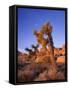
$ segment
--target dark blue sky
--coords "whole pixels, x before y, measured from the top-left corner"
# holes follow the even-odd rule
[[[37,42],[35,36],[33,34],[33,30],[35,30],[39,31],[42,25],[47,22],[49,21],[52,25],[53,27],[53,33],[52,33],[54,44],[55,47],[59,47],[63,44],[65,44],[65,11],[53,10],[49,10],[43,9],[45,10],[41,9],[42,10],[38,9],[32,9],[22,8],[18,8],[18,50],[21,51],[25,51],[23,50],[27,47],[31,48],[31,44],[35,44],[35,46]]]

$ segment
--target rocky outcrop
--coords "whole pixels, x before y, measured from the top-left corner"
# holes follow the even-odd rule
[[[64,56],[65,54],[65,45],[63,45],[59,48],[54,48],[54,56]]]
[[[59,63],[65,63],[65,56],[61,56],[57,58],[56,62]]]

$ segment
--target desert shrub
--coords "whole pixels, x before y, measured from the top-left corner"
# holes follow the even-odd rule
[[[60,72],[57,73],[56,79],[59,80],[64,80],[65,78],[65,77],[64,73],[60,71]]]
[[[30,64],[25,61],[22,61],[18,63],[17,64],[18,69],[21,69],[28,65],[28,64]]]
[[[41,80],[45,81],[43,80],[48,80],[48,78],[46,74],[48,73],[45,71],[41,73],[40,72],[39,76],[38,76],[33,80],[36,81],[43,81]]]

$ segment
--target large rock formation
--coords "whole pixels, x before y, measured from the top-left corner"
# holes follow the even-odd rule
[[[65,56],[61,56],[57,58],[56,62],[59,63],[65,63]]]

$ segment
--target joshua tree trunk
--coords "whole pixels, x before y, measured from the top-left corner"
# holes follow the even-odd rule
[[[51,62],[55,67],[55,62],[54,53],[54,49],[53,45],[54,47],[53,43],[52,32],[52,27],[48,21],[45,25],[44,24],[41,30],[42,33],[47,35],[48,37],[49,44],[50,52],[50,58]]]
[[[57,69],[55,64],[54,51],[53,39],[51,33],[48,35],[49,40],[49,44],[50,52],[50,58],[52,66],[51,69],[53,73],[53,79],[56,79],[56,75]]]
[[[54,52],[54,48],[52,35],[50,34],[48,35],[49,41],[50,54],[51,63],[54,65],[55,65]]]

